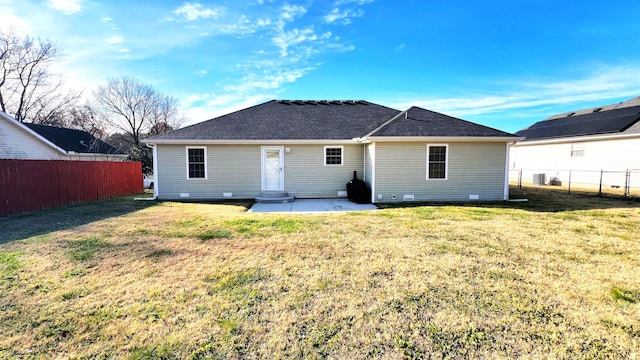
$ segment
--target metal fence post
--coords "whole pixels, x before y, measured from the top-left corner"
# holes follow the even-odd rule
[[[626,197],[630,196],[630,171],[631,170],[627,169],[625,175],[625,183],[624,196]]]
[[[568,187],[568,193],[571,194],[571,184],[572,170],[569,170]]]
[[[523,168],[519,169],[518,178],[518,188],[522,188],[522,169]]]
[[[603,173],[603,169],[601,169],[600,173],[599,190],[598,196],[602,196],[602,189]]]

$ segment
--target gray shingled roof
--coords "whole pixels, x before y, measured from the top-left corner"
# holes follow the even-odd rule
[[[274,100],[258,105],[151,138],[145,141],[152,142],[156,140],[348,140],[365,135],[398,114],[398,110],[360,100],[339,101],[291,100]]]
[[[441,137],[516,137],[509,133],[453,117],[418,107],[411,107],[411,108],[369,136],[383,136],[387,137],[400,136]]]
[[[557,114],[517,132],[516,135],[525,137],[528,140],[534,140],[569,137],[592,135],[624,133],[640,133],[640,96],[621,103]]]
[[[577,110],[556,114],[551,116],[544,120],[550,120],[560,118],[564,118],[568,116],[572,116],[588,114],[595,112],[607,111],[617,109],[625,108],[629,107],[640,106],[640,96],[626,101],[613,104],[594,107],[585,109]]]

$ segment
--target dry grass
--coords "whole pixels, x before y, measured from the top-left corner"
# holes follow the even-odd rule
[[[530,203],[487,205],[448,205],[389,208],[374,212],[322,215],[274,215],[246,213],[243,204],[229,205],[111,201],[1,219],[0,248],[0,357],[45,358],[350,358],[637,358],[640,354],[640,211],[638,202],[524,189]]]

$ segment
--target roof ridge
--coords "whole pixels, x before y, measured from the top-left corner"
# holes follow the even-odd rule
[[[399,119],[403,113],[408,113],[408,110],[403,110],[405,111],[400,111],[399,113],[376,128],[370,132],[361,137],[365,138],[371,136],[377,132],[378,132],[389,126],[391,124]]]

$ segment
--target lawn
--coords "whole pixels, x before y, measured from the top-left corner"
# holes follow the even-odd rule
[[[527,203],[391,207],[371,212],[315,215],[246,214],[246,204],[204,204],[161,202],[134,202],[127,198],[69,207],[0,219],[0,358],[214,358],[342,358],[347,359],[384,358],[639,358],[640,350],[640,202],[526,188],[513,190],[513,197],[528,197]]]

